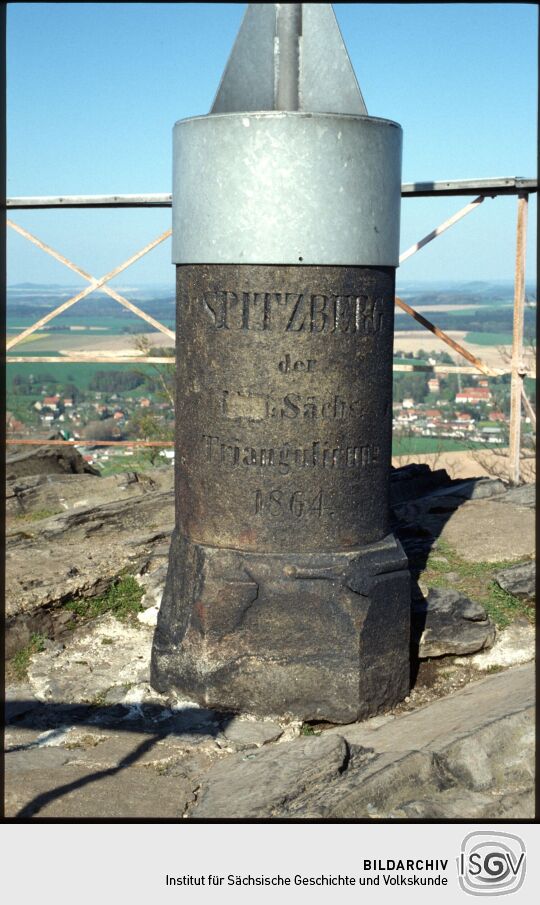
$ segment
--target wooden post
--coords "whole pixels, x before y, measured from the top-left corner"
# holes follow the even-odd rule
[[[510,483],[519,485],[520,477],[520,457],[521,409],[523,386],[523,380],[526,370],[523,360],[523,340],[525,289],[525,270],[528,198],[528,193],[520,193],[518,197],[518,206],[516,240],[516,256],[514,290],[513,334],[511,372],[509,457],[508,468]]]

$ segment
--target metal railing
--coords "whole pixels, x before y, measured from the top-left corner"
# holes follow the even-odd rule
[[[394,371],[430,371],[434,373],[481,373],[490,377],[511,374],[508,471],[511,482],[518,483],[520,476],[521,416],[522,404],[535,427],[536,415],[524,389],[525,376],[533,376],[524,361],[523,354],[526,237],[529,194],[537,192],[537,180],[517,177],[402,184],[402,198],[450,196],[475,196],[471,201],[400,255],[400,265],[480,206],[485,199],[505,195],[517,195],[516,257],[515,263],[512,352],[510,368],[492,368],[397,296],[396,305],[467,361],[468,365],[421,365],[393,364]],[[90,285],[6,342],[8,352],[77,302],[99,289],[131,312],[174,341],[175,332],[145,312],[106,284],[171,236],[172,231],[168,229],[121,264],[100,278],[96,278],[22,227],[8,218],[8,227],[86,280]],[[7,199],[7,210],[27,210],[61,208],[139,208],[172,207],[171,194],[139,194],[135,195],[116,195],[16,197]],[[34,363],[57,362],[172,364],[172,357],[115,355],[95,353],[55,356],[7,356],[7,363],[30,362]],[[79,444],[109,446],[174,446],[166,441],[54,441],[58,446]],[[8,443],[35,445],[43,444],[43,440],[7,440]]]

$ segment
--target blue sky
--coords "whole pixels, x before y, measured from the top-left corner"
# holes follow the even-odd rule
[[[8,3],[8,196],[35,195],[170,192],[172,129],[175,120],[208,112],[245,8],[245,4],[126,4]],[[370,114],[398,120],[404,131],[403,182],[499,176],[536,176],[537,57],[538,12],[535,4],[349,4],[333,5]],[[514,197],[490,200],[400,268],[397,281],[512,280],[514,265],[516,202]],[[170,210],[150,210],[13,212],[12,218],[98,277],[111,269],[170,225]],[[50,282],[79,285],[76,276],[9,231],[8,244],[8,282]],[[471,199],[454,198],[406,200],[402,205],[402,249],[406,248]],[[120,286],[174,282],[168,242],[116,280]],[[527,272],[534,278],[536,201],[531,196]]]

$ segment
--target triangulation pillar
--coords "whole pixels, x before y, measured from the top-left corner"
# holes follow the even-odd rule
[[[177,268],[176,528],[172,542],[168,577],[154,641],[152,681],[155,687],[218,709],[345,723],[398,703],[409,691],[409,575],[403,550],[388,528],[392,414],[392,359],[395,275],[398,258],[401,169],[401,129],[396,123],[368,116],[330,5],[266,4],[249,6],[210,115],[180,121],[174,129],[173,258]]]

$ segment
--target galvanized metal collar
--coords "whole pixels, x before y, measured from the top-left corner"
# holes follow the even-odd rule
[[[173,175],[173,263],[312,264],[398,266],[401,174],[401,128],[393,121],[360,115],[273,111],[199,116],[178,122],[174,131]]]

